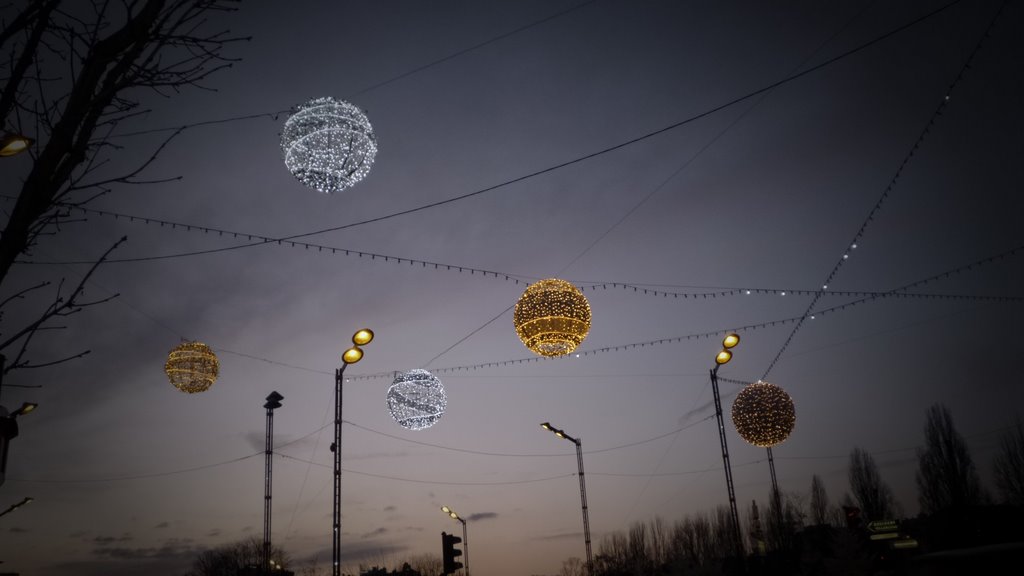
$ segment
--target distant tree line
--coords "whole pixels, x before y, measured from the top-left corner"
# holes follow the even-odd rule
[[[902,512],[871,453],[857,446],[851,450],[846,471],[850,488],[837,505],[832,504],[820,476],[812,475],[808,493],[783,493],[780,499],[781,511],[770,496],[760,505],[755,500],[748,508],[743,528],[746,558],[740,563],[731,557],[729,508],[721,506],[709,513],[694,513],[669,525],[660,518],[632,525],[627,532],[616,532],[604,537],[596,550],[593,576],[692,575],[732,573],[763,574],[850,574],[899,573],[901,568],[893,563],[922,552],[992,543],[1001,539],[1024,538],[1024,529],[1016,519],[1024,506],[1024,423],[1019,419],[1002,433],[993,467],[998,499],[985,492],[966,442],[956,429],[949,409],[937,403],[926,411],[923,446],[917,450],[916,483],[920,513],[916,519],[902,519]],[[900,521],[902,538],[911,532],[918,547],[906,555],[879,553],[887,543],[869,540],[866,528],[872,521]],[[586,576],[586,566],[578,557],[565,559],[558,576]]]
[[[762,503],[751,501],[742,527],[746,557],[740,561],[732,557],[730,509],[722,505],[707,513],[694,513],[670,524],[659,518],[633,524],[627,531],[605,535],[596,548],[593,574],[588,575],[585,562],[576,556],[564,560],[557,576],[669,576],[743,573],[755,575],[850,575],[901,572],[891,564],[880,567],[881,548],[868,539],[866,528],[871,521],[900,520],[900,531],[921,541],[914,553],[985,544],[1015,538],[1024,540],[1024,528],[1017,519],[1024,508],[1024,421],[1019,419],[1002,433],[992,465],[998,497],[990,496],[983,488],[965,440],[955,428],[950,411],[940,403],[927,409],[922,448],[918,448],[916,480],[920,510],[918,518],[904,519],[890,487],[886,484],[872,455],[858,446],[851,449],[847,469],[849,488],[838,504],[832,504],[820,475],[812,475],[808,493],[781,493],[778,507],[768,493]],[[235,576],[239,568],[258,561],[261,542],[253,539],[202,552],[186,576]],[[433,554],[420,554],[401,561],[385,563],[394,567],[389,573],[441,576],[441,558]],[[298,569],[299,576],[318,576],[326,573],[321,566],[309,565]],[[276,563],[288,566],[287,555],[275,548]],[[373,569],[360,566],[360,574]]]

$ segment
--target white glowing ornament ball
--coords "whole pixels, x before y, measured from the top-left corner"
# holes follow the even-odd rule
[[[438,422],[445,412],[447,400],[443,385],[439,379],[426,370],[415,369],[398,375],[389,389],[387,395],[387,404],[392,417],[401,426],[410,430],[420,430],[428,428]]]
[[[376,140],[367,116],[357,107],[347,102],[328,97],[314,99],[296,107],[286,122],[281,137],[281,144],[286,167],[300,182],[321,192],[328,193],[339,192],[354,185],[367,176],[373,163],[377,150]]]

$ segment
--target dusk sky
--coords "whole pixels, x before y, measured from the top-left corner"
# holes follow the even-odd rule
[[[767,502],[771,482],[765,452],[738,437],[727,413],[743,383],[764,379],[785,389],[796,403],[796,428],[774,452],[780,489],[807,501],[812,474],[820,474],[834,505],[848,492],[847,461],[854,446],[872,452],[906,517],[919,513],[914,477],[927,408],[945,404],[971,450],[985,488],[994,492],[991,461],[1001,433],[1021,415],[1024,347],[1024,106],[1024,5],[994,2],[807,2],[446,1],[429,2],[247,2],[215,22],[253,40],[225,48],[241,61],[205,82],[215,90],[140,97],[150,112],[124,125],[111,171],[146,160],[176,126],[254,116],[187,128],[164,149],[145,176],[174,182],[117,188],[88,205],[95,210],[198,227],[189,229],[89,213],[42,242],[11,271],[0,299],[40,279],[75,281],[124,234],[128,238],[86,285],[88,298],[119,297],[66,319],[67,330],[38,335],[30,356],[40,362],[91,349],[73,363],[8,373],[0,401],[7,409],[38,401],[11,445],[0,510],[28,496],[36,500],[0,519],[0,570],[35,575],[181,575],[200,551],[263,533],[264,398],[273,390],[285,397],[275,416],[273,540],[293,558],[292,568],[330,565],[334,373],[357,328],[377,333],[344,387],[342,545],[345,572],[440,552],[441,532],[462,530],[439,509],[447,504],[467,520],[472,574],[495,576],[553,575],[569,556],[585,557],[575,447],[538,426],[547,421],[582,440],[592,542],[658,516],[669,523],[728,503],[708,372],[725,332],[741,334],[733,361],[719,371],[737,500],[743,518],[751,501]],[[346,100],[366,111],[380,150],[366,180],[338,194],[325,195],[295,180],[283,163],[279,136],[291,107],[324,95]],[[575,355],[544,361],[525,348],[512,326],[512,307],[530,282],[561,277],[582,289],[592,308],[592,328]],[[420,368],[434,372],[447,391],[447,413],[428,430],[408,431],[393,421],[384,398],[395,373]],[[220,359],[220,378],[207,392],[188,395],[171,386],[163,370],[168,352],[184,339],[206,342]],[[0,160],[0,190],[5,216],[34,160],[27,154]],[[291,237],[366,221],[375,221],[296,239],[322,248],[255,242],[202,228],[273,238]],[[43,297],[18,304],[3,326],[46,305]],[[480,191],[466,198],[397,216],[390,215]]]

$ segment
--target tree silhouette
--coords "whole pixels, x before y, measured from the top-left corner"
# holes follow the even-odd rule
[[[918,450],[918,469],[916,474],[919,502],[922,513],[931,514],[946,510],[960,511],[980,504],[983,496],[977,471],[963,438],[956,430],[949,410],[940,402],[928,408],[926,419],[924,448]]]
[[[1001,434],[998,450],[993,462],[995,481],[1001,497],[1004,502],[1013,506],[1024,507],[1024,422],[1018,416],[1013,427]]]
[[[6,55],[0,62],[0,76],[5,80],[0,95],[0,128],[13,130],[36,141],[28,151],[31,161],[0,238],[0,287],[7,288],[9,274],[17,258],[32,257],[32,247],[70,222],[75,209],[120,186],[152,183],[178,179],[144,180],[142,175],[177,132],[168,137],[134,165],[119,169],[109,160],[124,148],[111,138],[119,127],[145,112],[138,98],[148,95],[165,98],[189,86],[202,88],[209,75],[232,64],[221,52],[225,45],[242,39],[208,31],[209,20],[215,13],[235,10],[233,0],[142,0],[130,2],[24,0],[0,5],[0,51]],[[83,356],[87,351],[44,362],[31,362],[26,354],[30,341],[52,321],[75,313],[87,306],[100,303],[82,301],[86,280],[108,254],[108,250],[74,289],[67,290],[61,281],[38,317],[21,326],[4,330],[0,351],[12,349],[6,371],[50,365]],[[36,295],[51,282],[7,290],[0,298],[0,309],[15,301],[23,311],[26,295]]]
[[[829,499],[823,482],[821,478],[818,474],[812,475],[810,494],[810,514],[812,525],[820,525],[829,524],[830,518]]]
[[[262,560],[263,548],[263,540],[256,537],[250,537],[241,541],[220,546],[211,550],[207,550],[200,553],[193,562],[192,566],[185,576],[237,576],[244,568],[259,567]],[[271,551],[271,558],[277,565],[281,565],[286,569],[290,560],[280,547],[274,546]]]
[[[873,457],[868,452],[856,446],[851,453],[849,462],[848,475],[851,490],[864,516],[872,520],[888,519],[894,511],[895,505],[891,490],[887,484],[882,480]]]

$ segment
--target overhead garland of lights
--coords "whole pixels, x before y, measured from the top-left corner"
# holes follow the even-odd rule
[[[513,323],[518,336],[526,347],[538,355],[546,357],[562,356],[573,352],[587,336],[591,323],[591,311],[589,303],[580,290],[572,284],[564,280],[549,278],[530,285],[524,292],[516,303],[513,316]]]
[[[759,380],[750,384],[738,393],[734,400],[731,412],[732,420],[738,434],[747,442],[757,447],[770,448],[784,442],[789,436],[795,426],[795,408],[791,397],[779,386]]]
[[[281,136],[281,146],[286,167],[300,182],[321,192],[336,193],[354,185],[367,176],[377,153],[377,143],[367,116],[357,107],[347,102],[328,97],[312,99],[297,107],[285,123]]]
[[[619,282],[577,281],[575,285],[583,292],[616,289],[640,295],[664,298],[701,300],[753,295],[794,296],[871,297],[926,300],[947,300],[1016,303],[1024,302],[1024,296],[1005,296],[958,294],[910,293],[906,290],[959,274],[1024,253],[1024,246],[1019,246],[891,291],[835,290],[824,284],[819,290],[783,288],[747,287],[728,287],[720,290],[699,292],[675,292],[646,287],[639,283]],[[296,248],[313,249],[320,253],[338,254],[378,261],[494,278],[519,285],[537,278],[471,267],[334,247],[196,225],[94,209],[58,202],[63,207],[85,213],[159,226],[247,239],[267,244],[272,243]],[[32,261],[17,261],[21,264],[54,265],[93,264],[91,261],[36,262]],[[105,263],[123,263],[163,259],[163,256],[105,260]],[[0,194],[0,198],[15,199],[15,197]]]
[[[164,370],[171,384],[183,392],[191,394],[206,391],[214,384],[219,375],[219,362],[213,350],[208,346],[200,342],[188,341],[177,346],[170,351]]]
[[[416,431],[428,428],[437,423],[444,414],[447,406],[447,397],[441,381],[429,372],[421,369],[414,369],[396,376],[387,393],[387,403],[391,416],[398,424],[407,429]]]

